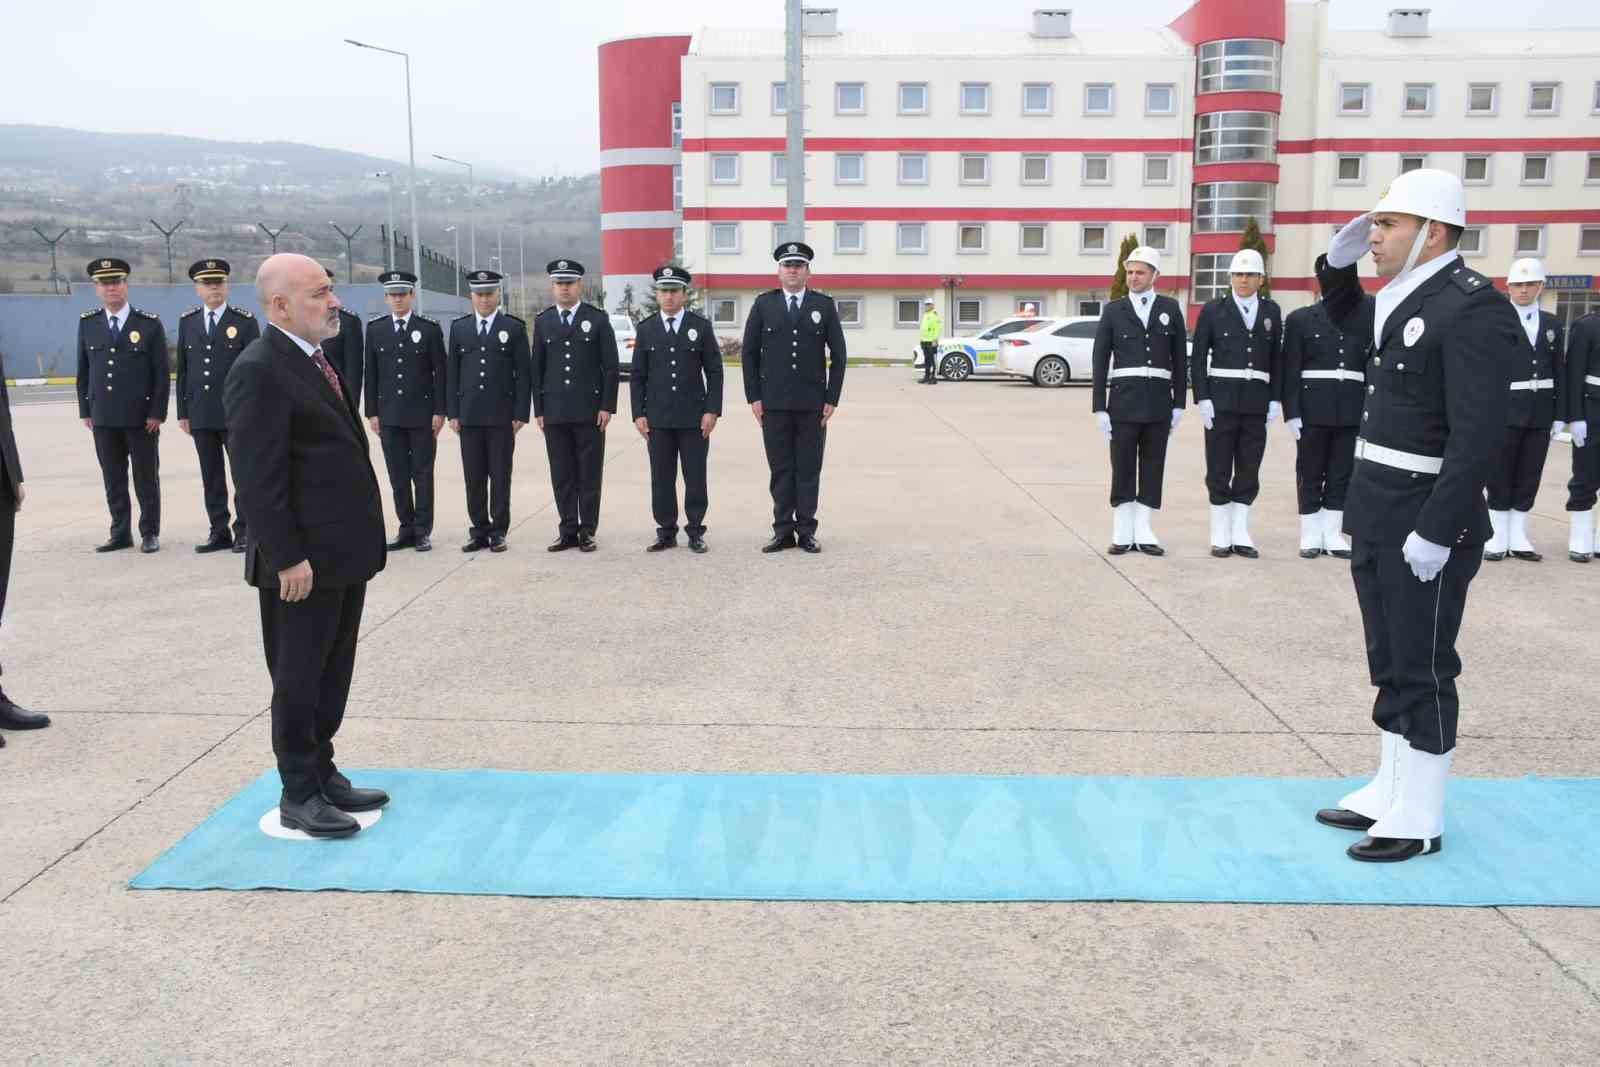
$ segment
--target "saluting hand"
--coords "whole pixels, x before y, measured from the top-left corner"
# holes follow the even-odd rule
[[[308,560],[303,560],[293,566],[279,571],[278,576],[280,580],[280,598],[286,602],[296,602],[306,600],[313,588],[313,570]]]

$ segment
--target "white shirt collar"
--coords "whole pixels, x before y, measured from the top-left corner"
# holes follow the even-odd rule
[[[492,330],[494,321],[498,311],[492,313],[487,317],[474,313],[477,320],[477,332],[482,332],[486,323]]]
[[[291,340],[309,357],[317,350],[319,346],[314,345],[295,334],[287,330],[275,323],[270,324],[282,333]]]
[[[1428,280],[1458,261],[1459,257],[1454,249],[1414,269],[1393,279],[1375,294],[1374,343],[1380,349],[1388,317],[1404,299]]]
[[[659,314],[664,326],[670,330],[673,330],[673,321],[682,319],[685,311],[681,310],[674,315],[669,315],[663,311]]]
[[[1528,337],[1530,344],[1537,348],[1539,328],[1541,324],[1540,309],[1536,303],[1526,308],[1516,307],[1523,328]]]
[[[108,309],[104,310],[107,317],[108,324],[115,328],[120,329],[123,322],[127,317],[130,306],[125,304],[120,311],[112,312]]]
[[[581,301],[568,308],[563,308],[558,304],[552,305],[555,309],[558,315],[565,315],[574,316],[581,305]]]
[[[1248,316],[1254,313],[1259,305],[1259,294],[1248,298],[1242,298],[1235,294],[1231,294],[1234,301],[1239,308],[1241,312]]]
[[[392,322],[398,322],[402,331],[408,324],[410,315],[402,316],[396,316],[391,312],[390,318]]]
[[[202,307],[202,315],[214,315],[218,321],[225,314],[229,306],[226,301],[214,311],[210,308]]]
[[[808,288],[803,288],[797,293],[791,294],[785,290],[781,290],[786,307],[792,298],[797,298],[803,306],[803,304],[808,292]]]

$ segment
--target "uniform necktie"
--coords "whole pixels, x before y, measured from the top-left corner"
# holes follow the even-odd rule
[[[561,313],[562,325],[564,329],[570,329],[571,325],[571,310],[563,310]]]
[[[109,319],[111,338],[114,344],[119,341],[121,336],[120,325],[120,319],[116,316],[111,316]]]
[[[676,321],[675,317],[670,317],[667,321],[669,335],[675,337],[676,333]]]
[[[311,354],[311,358],[337,396],[342,400],[343,392],[337,374],[325,358],[321,348],[317,346]]]
[[[792,319],[798,317],[799,311],[798,297],[792,294],[789,299],[789,314]]]
[[[395,331],[397,335],[402,334],[404,327],[404,321],[398,318],[394,320]]]
[[[487,339],[488,333],[488,324],[487,320],[480,320],[480,338]]]
[[[208,311],[207,316],[207,326],[206,335],[208,340],[211,339],[214,333],[216,324],[214,311]]]

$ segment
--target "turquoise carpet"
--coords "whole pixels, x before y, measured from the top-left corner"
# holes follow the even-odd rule
[[[377,823],[347,841],[295,841],[270,838],[257,825],[278,802],[278,779],[269,771],[133,879],[134,889],[257,889],[381,891],[568,897],[880,901],[1044,901],[1105,900],[1370,904],[1600,906],[1600,779],[1456,779],[1449,784],[1449,820],[1443,853],[1396,865],[1358,864],[1343,853],[1358,836],[1318,825],[1311,816],[1356,783],[1304,779],[970,776],[540,774],[499,771],[368,770],[350,774],[357,784],[385,787],[395,799]]]

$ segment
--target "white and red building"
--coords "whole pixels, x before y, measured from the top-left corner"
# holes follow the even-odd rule
[[[1330,30],[1326,1],[1199,0],[1173,24],[1150,30],[1075,32],[1065,11],[1036,11],[1032,25],[955,34],[835,32],[828,13],[810,15],[805,43],[806,240],[817,250],[813,283],[842,302],[853,354],[906,356],[914,346],[921,299],[936,296],[951,330],[984,324],[1031,302],[1045,315],[1096,314],[1109,291],[1119,243],[1129,233],[1167,255],[1159,286],[1191,309],[1223,290],[1228,260],[1251,216],[1265,233],[1275,296],[1289,309],[1312,299],[1312,264],[1332,228],[1374,204],[1388,182],[1406,168],[1429,166],[1461,173],[1468,187],[1469,229],[1462,252],[1475,267],[1498,280],[1519,255],[1541,256],[1554,277],[1545,306],[1567,313],[1600,308],[1600,65],[1600,31],[1522,29],[1440,32],[1419,9],[1398,10],[1369,30]],[[603,266],[608,303],[615,307],[628,285],[642,296],[653,268],[675,255],[693,271],[718,331],[737,335],[754,295],[776,284],[771,252],[785,217],[783,34],[705,29],[694,35],[616,40],[600,47]]]

